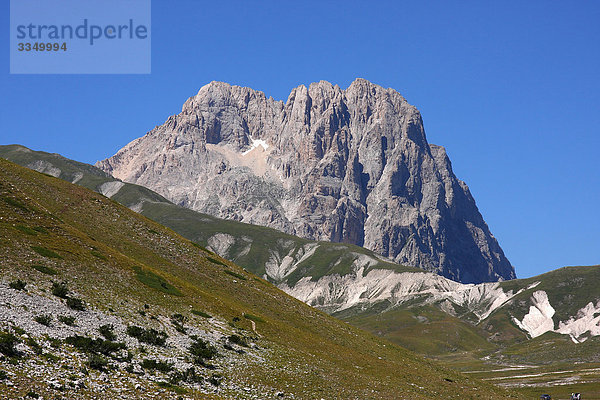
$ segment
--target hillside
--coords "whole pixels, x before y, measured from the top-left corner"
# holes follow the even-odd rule
[[[100,195],[86,189],[0,160],[0,238],[1,242],[0,328],[2,332],[2,392],[14,398],[33,391],[46,397],[58,395],[70,398],[149,398],[160,392],[162,398],[182,396],[200,398],[360,398],[478,398],[477,393],[486,393],[487,398],[506,398],[509,393],[463,376],[363,332],[299,302],[263,280],[252,275],[157,224]]]

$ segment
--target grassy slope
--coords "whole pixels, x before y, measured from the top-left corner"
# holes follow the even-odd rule
[[[344,319],[344,315],[339,316],[352,324],[418,353],[430,356],[466,351],[490,350],[496,347],[486,340],[487,334],[476,327],[444,312],[433,306],[424,305],[409,309],[395,308],[378,313],[371,311],[355,315],[351,315]]]
[[[99,309],[111,309],[125,318],[141,305],[149,304],[160,313],[170,315],[175,312],[187,313],[191,306],[228,321],[247,313],[259,316],[265,321],[257,323],[263,345],[273,350],[260,368],[254,366],[229,372],[228,378],[250,384],[265,383],[296,394],[297,398],[432,398],[480,399],[479,393],[486,393],[486,398],[507,398],[507,394],[496,388],[467,378],[317,311],[292,298],[266,282],[246,274],[242,269],[223,260],[231,271],[247,277],[244,281],[225,273],[223,265],[209,261],[206,254],[184,238],[136,213],[87,189],[0,160],[0,218],[1,272],[3,281],[20,278],[33,284],[49,286],[49,277],[30,267],[34,264],[43,264],[57,270],[60,278],[66,278],[86,302]],[[182,296],[172,296],[143,284],[136,277],[135,267],[157,274],[180,292]],[[63,258],[47,258],[32,250],[32,246],[41,246],[54,252]],[[243,319],[238,323],[245,329],[250,329],[250,321]],[[34,234],[21,227],[40,230]]]

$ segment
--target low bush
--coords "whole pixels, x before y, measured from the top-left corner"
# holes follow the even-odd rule
[[[116,336],[114,332],[114,328],[112,324],[107,324],[100,326],[98,329],[99,333],[107,340],[113,341],[116,340]]]
[[[47,234],[49,233],[47,229],[41,226],[35,226],[37,227],[32,228],[36,231],[40,233]]]
[[[9,287],[16,290],[24,290],[27,284],[19,279],[15,280],[17,281],[11,282],[9,283]]]
[[[183,325],[186,319],[182,314],[173,314],[171,317],[171,322],[177,331],[181,333],[186,334],[187,332],[184,326]]]
[[[8,197],[2,197],[2,200],[8,204],[12,206],[20,209],[24,211],[29,211],[29,209],[23,204],[19,201],[15,199]]]
[[[108,340],[90,338],[78,335],[65,338],[65,343],[69,344],[83,352],[94,354],[100,354],[110,356],[111,354],[121,350],[126,349],[125,343],[119,342],[115,342]]]
[[[34,321],[35,321],[45,326],[50,326],[50,325],[52,321],[52,316],[50,315],[41,315],[34,317]]]
[[[108,361],[103,357],[97,354],[90,354],[88,358],[88,360],[87,364],[90,368],[101,371],[106,371],[106,370],[108,366]]]
[[[20,355],[15,346],[19,341],[15,335],[10,333],[0,332],[0,352],[6,356],[11,357],[16,357]]]
[[[39,355],[42,354],[43,350],[42,346],[34,339],[30,337],[28,338],[27,338],[25,342],[34,352],[34,353]]]
[[[68,297],[69,289],[68,291],[67,283],[63,281],[64,282],[53,282],[51,292],[54,296],[65,299]]]
[[[203,246],[200,245],[200,244],[193,242],[190,243],[195,247],[200,249],[207,253],[211,254],[215,254],[214,253]]]
[[[208,380],[212,385],[217,387],[221,385],[222,379],[223,379],[221,375],[212,375]]]
[[[81,311],[85,311],[85,306],[84,302],[80,299],[71,297],[67,297],[66,302],[67,306],[72,309],[74,310]]]
[[[94,257],[98,258],[104,261],[107,261],[107,257],[103,255],[103,254],[96,250],[92,250],[91,253]]]
[[[167,373],[173,370],[173,364],[166,362],[153,360],[151,359],[144,359],[141,364],[141,367],[145,369],[152,370],[156,370],[165,373]]]
[[[228,341],[235,344],[246,347],[248,347],[248,344],[246,338],[240,336],[235,334],[228,336]]]
[[[152,328],[147,329],[137,326],[128,326],[126,331],[128,335],[135,338],[140,342],[158,346],[164,346],[166,342],[168,336],[165,332],[156,330]]]
[[[190,367],[184,371],[176,371],[171,375],[170,379],[171,383],[176,384],[182,381],[192,384],[201,384],[204,380],[203,376],[197,373],[194,367]]]
[[[70,326],[74,326],[75,318],[76,317],[70,316],[60,316],[59,315],[58,320],[66,325]]]
[[[188,349],[192,357],[195,364],[201,365],[205,365],[205,361],[211,359],[218,354],[217,349],[209,343],[200,338],[196,336],[192,336],[192,343]]]

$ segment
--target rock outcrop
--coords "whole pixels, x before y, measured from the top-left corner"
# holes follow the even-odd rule
[[[178,204],[219,217],[271,227],[306,238],[356,244],[373,250],[399,263],[422,268],[461,282],[483,282],[516,278],[514,270],[480,214],[466,184],[455,177],[444,148],[427,143],[420,113],[393,89],[387,89],[358,78],[345,90],[324,81],[293,89],[286,103],[268,98],[262,92],[215,81],[201,88],[198,94],[186,101],[180,114],[169,117],[165,123],[127,145],[111,158],[98,162],[97,166],[121,180],[146,186]]]

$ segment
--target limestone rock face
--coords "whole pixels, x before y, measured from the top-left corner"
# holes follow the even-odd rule
[[[514,270],[485,223],[465,183],[455,177],[444,148],[427,143],[420,113],[393,89],[387,89],[358,78],[345,90],[324,81],[293,89],[285,103],[268,98],[262,92],[215,81],[201,88],[197,95],[186,101],[180,114],[169,117],[165,123],[127,145],[112,157],[97,163],[98,167],[122,180],[151,188],[176,203],[192,209],[224,218],[267,226],[310,239],[352,243],[371,249],[399,263],[422,268],[461,282],[481,282],[516,278]]]

